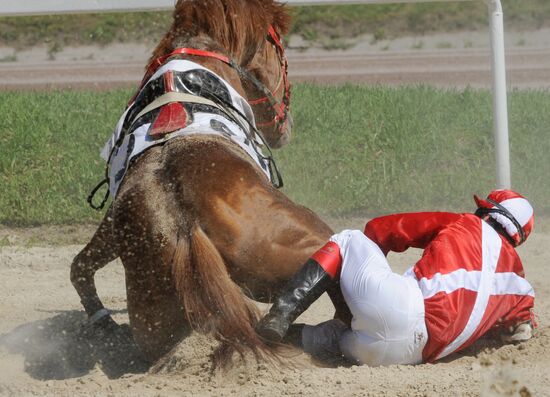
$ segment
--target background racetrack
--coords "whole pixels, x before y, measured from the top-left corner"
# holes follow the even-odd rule
[[[490,54],[488,48],[413,50],[409,48],[385,52],[374,52],[360,48],[350,51],[321,51],[313,49],[305,53],[298,51],[289,51],[289,77],[294,82],[310,82],[320,84],[335,84],[350,83],[394,85],[411,84],[427,84],[440,87],[458,87],[491,88]],[[94,47],[67,49],[53,61],[48,59],[46,48],[39,49],[38,55],[20,56],[21,61],[0,63],[0,89],[64,89],[109,89],[117,87],[134,87],[141,79],[149,50],[143,46],[129,45],[115,45],[101,49]],[[507,53],[507,79],[509,88],[550,88],[550,49],[545,47],[529,48],[510,48]],[[550,36],[550,30],[544,30],[546,34]]]

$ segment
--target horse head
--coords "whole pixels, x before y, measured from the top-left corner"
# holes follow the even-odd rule
[[[257,127],[261,130],[270,147],[279,148],[290,141],[292,129],[292,117],[290,113],[290,83],[288,79],[288,67],[284,49],[281,43],[280,35],[275,27],[271,25],[268,31],[267,39],[249,64],[249,70],[255,76],[256,80],[268,82],[263,84],[255,84],[252,79],[245,79],[242,84],[249,95],[249,102],[255,114]]]
[[[229,64],[238,72],[240,84],[234,87],[237,91],[242,91],[244,97],[248,100],[254,114],[256,124],[268,145],[273,148],[278,148],[290,141],[292,122],[290,111],[290,85],[287,74],[287,62],[280,36],[288,32],[290,17],[285,7],[277,2],[268,0],[178,0],[175,6],[174,16],[172,27],[154,51],[151,61],[161,59],[179,47],[191,47],[223,54],[229,58]]]

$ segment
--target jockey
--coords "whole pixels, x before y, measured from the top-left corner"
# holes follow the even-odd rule
[[[518,342],[530,339],[536,326],[533,313],[534,299],[533,287],[525,280],[523,266],[514,248],[524,242],[532,230],[534,221],[533,208],[524,197],[510,190],[494,190],[483,200],[474,196],[478,208],[475,214],[436,212],[397,214],[376,218],[367,223],[364,232],[346,230],[331,237],[328,243],[312,255],[302,268],[284,288],[269,312],[257,325],[257,332],[268,341],[279,342],[288,334],[297,334],[305,351],[319,357],[342,355],[351,360],[372,366],[432,362],[469,346],[489,331],[499,333],[506,342]],[[343,296],[353,316],[350,329],[339,320],[332,320],[313,326],[291,323],[332,285],[338,282]],[[421,259],[402,276],[391,271],[386,256],[389,251],[402,252],[410,247],[422,248],[424,252]]]

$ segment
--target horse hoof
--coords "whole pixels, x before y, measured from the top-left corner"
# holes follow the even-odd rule
[[[88,322],[88,327],[92,329],[100,329],[104,330],[111,331],[115,330],[119,328],[118,324],[111,318],[110,312],[104,308],[97,311],[96,313],[89,317]]]
[[[96,328],[97,328],[108,331],[114,331],[119,329],[119,325],[114,321],[110,315],[107,315],[92,323],[90,323],[91,327]]]

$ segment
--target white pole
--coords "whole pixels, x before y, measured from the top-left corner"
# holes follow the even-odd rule
[[[503,19],[503,13],[500,0],[485,0],[489,7],[490,19],[491,43],[493,86],[493,124],[495,144],[496,162],[496,184],[499,189],[511,187],[509,142],[507,101],[505,58]]]

